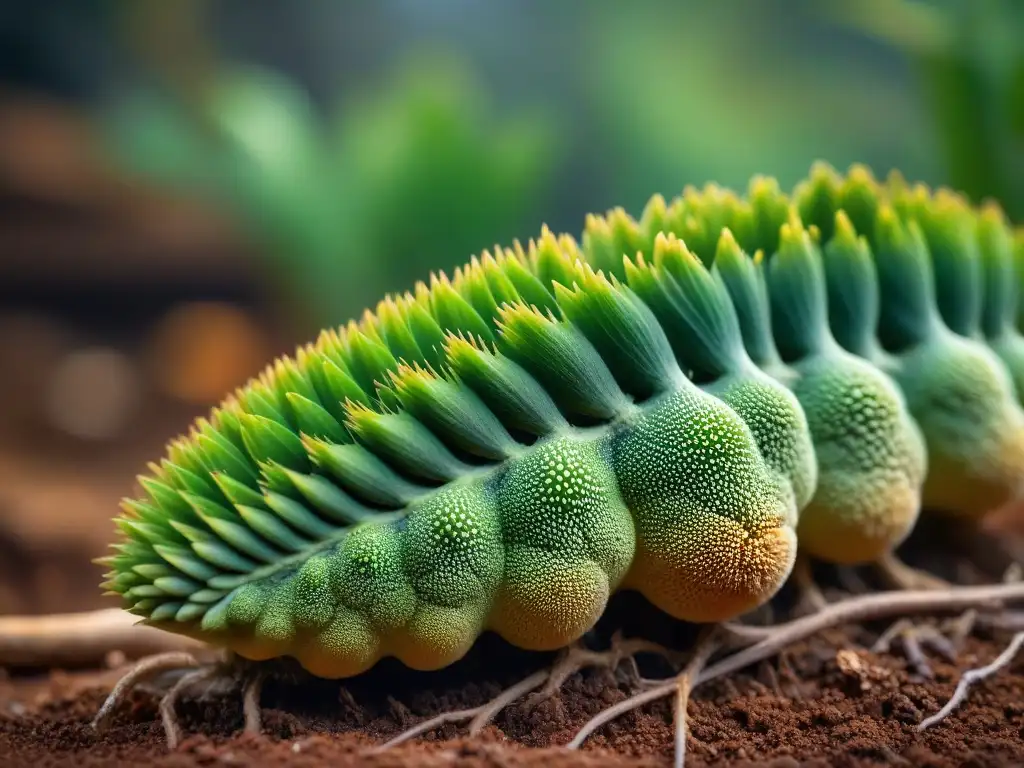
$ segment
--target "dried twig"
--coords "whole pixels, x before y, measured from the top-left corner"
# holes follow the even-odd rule
[[[940,722],[961,705],[966,698],[970,688],[974,683],[979,682],[996,673],[1008,665],[1024,645],[1024,631],[1015,634],[1007,648],[988,665],[984,667],[966,671],[960,680],[951,699],[938,712],[922,721],[918,726],[918,730],[922,731]]]
[[[203,648],[203,644],[193,639],[139,624],[137,619],[125,611],[115,608],[87,612],[41,616],[0,616],[0,666],[40,666],[53,667],[78,665],[101,662],[111,651],[120,651],[130,658],[140,658],[150,655],[175,651],[194,652]]]

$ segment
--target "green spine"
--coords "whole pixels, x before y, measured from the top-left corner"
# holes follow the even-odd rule
[[[682,373],[656,314],[626,286],[593,270],[574,240],[545,231],[536,242],[475,260],[449,278],[439,275],[404,296],[387,298],[372,312],[271,366],[171,446],[167,459],[142,482],[147,497],[126,503],[106,585],[146,622],[225,645],[254,660],[292,654],[313,673],[333,677],[355,674],[389,654],[416,668],[437,668],[456,660],[487,627],[526,648],[558,648],[579,637],[596,622],[611,592],[627,582],[679,618],[713,622],[757,606],[780,586],[793,562],[795,497],[767,463],[745,421],[724,402],[697,389]],[[654,489],[627,503],[621,488],[646,480],[639,452],[624,460],[616,447],[639,430],[662,438],[649,470],[673,455],[695,467],[671,491]],[[698,563],[710,553],[730,562],[740,541],[753,555],[739,568],[746,581],[708,582]],[[637,523],[640,512],[657,520],[685,513],[686,525],[705,534],[697,549]],[[614,236],[627,241],[636,234],[621,217]],[[720,298],[724,293],[698,263],[704,281]]]
[[[225,645],[252,659],[294,654],[312,673],[334,677],[356,674],[387,654],[420,669],[454,662],[488,627],[526,648],[559,648],[590,629],[614,589],[631,586],[676,617],[703,622],[728,619],[765,601],[781,584],[792,566],[796,527],[812,552],[841,562],[869,558],[894,545],[916,515],[925,463],[920,433],[904,408],[909,403],[937,460],[925,484],[925,496],[957,511],[974,503],[941,478],[966,478],[970,492],[987,502],[1024,476],[1024,419],[1001,363],[971,336],[982,330],[1010,369],[1018,351],[995,341],[1020,338],[1004,328],[1019,307],[1006,275],[1007,224],[982,218],[954,195],[925,194],[894,177],[883,187],[857,166],[844,178],[820,164],[790,199],[772,179],[753,179],[746,200],[711,184],[673,199],[652,198],[637,222],[621,209],[588,219],[581,243],[545,229],[537,240],[483,254],[448,277],[439,275],[275,363],[169,446],[167,456],[140,479],[143,497],[125,501],[105,586],[146,622]],[[879,364],[881,347],[894,354],[902,395],[881,371],[844,349]],[[1011,269],[1024,275],[1024,236],[1017,235]],[[957,454],[948,436],[968,425],[968,438]]]

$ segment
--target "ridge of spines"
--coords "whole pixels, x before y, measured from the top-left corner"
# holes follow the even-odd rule
[[[415,362],[413,365],[403,364],[390,375],[403,408],[424,424],[451,447],[488,461],[501,461],[517,453],[516,443],[499,419],[472,390],[464,386],[454,376],[445,378]]]
[[[878,361],[881,351],[876,337],[880,311],[880,300],[877,273],[867,240],[864,236],[857,234],[845,210],[839,209],[831,217],[833,224],[828,228],[832,232],[823,249],[823,263],[827,290],[829,322],[834,337],[841,347],[866,359]],[[828,210],[815,213],[823,220],[829,218]]]
[[[997,339],[1014,328],[1019,305],[1019,290],[1014,261],[1014,237],[1005,215],[999,206],[992,201],[982,205],[977,224],[978,251],[981,263],[983,293],[981,329],[986,338]]]
[[[448,366],[490,409],[511,430],[523,435],[528,440],[560,431],[568,427],[567,421],[546,389],[517,362],[473,338],[449,332],[445,344]]]
[[[933,193],[921,183],[909,187],[894,177],[890,179],[889,192],[893,206],[904,220],[915,222],[919,228],[929,252],[937,306],[945,324],[956,333],[968,337],[976,337],[979,331],[982,309],[982,281],[981,264],[976,234],[976,216],[962,197],[947,189],[940,189]]]
[[[725,287],[715,279],[698,257],[687,249],[684,243],[673,234],[659,233],[654,240],[652,260],[647,260],[640,255],[634,260],[626,260],[625,265],[627,284],[650,308],[661,324],[670,333],[671,345],[681,364],[701,379],[716,378],[742,367],[746,359],[738,317]]]
[[[608,361],[611,374],[625,391],[637,399],[643,400],[669,390],[684,378],[665,332],[652,311],[630,288],[620,283],[613,274],[610,279],[600,270],[595,271],[588,263],[579,267],[580,274],[570,287],[555,283],[555,291],[563,313],[595,347],[602,359]]]
[[[545,283],[539,274],[570,283],[603,280],[582,266],[582,253],[572,239],[544,230],[539,239],[481,256],[448,277],[438,272],[406,294],[387,297],[358,320],[325,332],[290,358],[279,358],[168,447],[167,457],[141,481],[144,497],[126,501],[118,524],[124,539],[104,562],[111,570],[105,586],[124,595],[128,608],[151,620],[199,621],[217,596],[243,582],[247,575],[345,533],[353,525],[402,510],[438,487],[474,470],[475,465],[502,462],[536,439],[570,426],[615,418],[632,404],[588,335],[561,315],[553,282]],[[618,300],[626,288],[609,282],[602,287]],[[201,600],[194,600],[183,588],[187,583]]]
[[[784,360],[788,361],[823,352],[831,338],[828,319],[828,305],[825,278],[821,255],[815,236],[818,230],[805,227],[795,207],[790,207],[787,222],[780,226],[777,250],[767,262],[767,279],[774,332],[779,350]]]
[[[686,189],[675,199],[652,196],[637,222],[621,209],[588,218],[581,243],[543,228],[539,238],[486,251],[447,277],[439,272],[402,295],[388,296],[358,320],[324,332],[290,358],[278,359],[169,446],[166,458],[140,479],[144,497],[126,501],[119,525],[125,538],[103,562],[112,569],[105,586],[124,595],[135,612],[164,620],[195,621],[250,569],[346,532],[351,525],[400,511],[443,483],[481,464],[500,462],[537,439],[574,425],[613,419],[639,401],[679,384],[682,368],[719,376],[745,354],[766,369],[778,363],[777,342],[791,355],[817,341],[805,336],[824,311],[843,345],[865,349],[873,323],[886,349],[907,346],[929,334],[940,313],[960,333],[979,325],[987,334],[1021,306],[1005,291],[1007,223],[980,219],[958,196],[911,187],[896,175],[879,185],[864,167],[853,166],[844,178],[820,164],[790,199],[771,178],[752,179],[746,199],[713,185]],[[1009,269],[1024,276],[1024,234],[1015,234]],[[673,325],[687,317],[700,344],[680,345]],[[951,302],[949,287],[962,277],[973,298]],[[773,319],[770,314],[765,272],[771,276]],[[877,292],[872,300],[870,269],[874,267]]]
[[[881,300],[881,312],[878,337],[884,349],[896,351],[918,344],[931,336],[941,321],[936,304],[933,273],[926,242],[916,221],[903,221],[892,206],[884,202],[879,208],[874,228],[875,236],[873,253],[878,275]]]
[[[732,234],[731,230],[725,230],[716,253],[713,271],[717,280],[723,285],[736,311],[744,347],[749,358],[759,367],[774,374],[781,374],[784,366],[776,345],[772,328],[771,311],[765,274],[764,253],[758,250],[748,257]]]
[[[596,349],[575,326],[557,319],[551,312],[545,313],[535,307],[515,304],[502,307],[499,313],[500,349],[526,370],[549,392],[565,415],[609,421],[626,411],[631,401],[621,389]]]

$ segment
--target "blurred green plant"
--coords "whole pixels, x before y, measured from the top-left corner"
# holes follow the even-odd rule
[[[728,187],[743,187],[756,172],[776,176],[784,186],[796,183],[815,159],[826,159],[838,168],[860,161],[882,169],[898,166],[911,178],[934,176],[934,147],[927,139],[927,119],[906,96],[906,84],[892,78],[886,65],[872,66],[814,40],[821,30],[791,0],[757,3],[746,0],[722,0],[716,3],[632,4],[627,13],[620,4],[602,3],[584,19],[585,49],[602,52],[588,60],[584,79],[597,128],[607,145],[605,169],[621,199],[640,206],[653,190],[676,195],[684,185],[714,180]]]
[[[829,19],[849,26],[899,49],[912,61],[920,80],[925,104],[938,138],[949,184],[977,199],[996,198],[1017,222],[1024,220],[1024,3],[1019,0],[829,0],[818,7]]]
[[[541,114],[508,121],[493,114],[484,88],[457,59],[422,55],[408,60],[379,91],[346,101],[322,117],[302,89],[279,73],[253,67],[218,67],[189,102],[153,91],[135,93],[103,117],[106,141],[118,162],[150,178],[229,207],[259,242],[297,311],[312,325],[339,324],[386,292],[408,288],[430,270],[451,267],[484,248],[535,229],[549,183],[556,137],[553,125]]]
[[[948,184],[978,199],[997,198],[1017,221],[1024,221],[1024,0],[818,0],[751,3],[746,0],[721,0],[717,3],[633,4],[627,12],[618,4],[597,3],[581,21],[586,49],[602,53],[588,59],[582,76],[599,139],[607,144],[599,189],[617,189],[618,200],[639,204],[654,189],[673,195],[684,184],[714,179],[727,186],[743,185],[753,173],[770,173],[786,185],[796,182],[814,159],[826,159],[839,168],[862,161],[882,174],[897,166],[910,177]],[[881,56],[861,43],[866,36],[886,42],[894,55]]]

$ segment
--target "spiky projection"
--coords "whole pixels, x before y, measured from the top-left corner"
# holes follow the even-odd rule
[[[683,374],[661,322],[632,289],[587,267],[575,242],[546,233],[526,252],[500,251],[404,296],[383,301],[376,312],[278,362],[171,446],[167,458],[140,480],[148,498],[127,502],[108,586],[151,624],[213,640],[254,659],[293,654],[312,672],[329,678],[356,674],[388,654],[415,668],[440,668],[461,657],[487,627],[523,648],[556,649],[581,636],[600,616],[611,592],[628,583],[674,616],[699,621],[726,619],[764,602],[785,580],[795,554],[796,501],[785,464],[768,466],[747,423],[728,404],[697,387]],[[778,387],[764,385],[787,408],[780,422],[807,475],[811,457],[799,410]]]
[[[581,242],[545,231],[526,247],[494,248],[447,277],[439,275],[279,361],[196,424],[140,482],[145,496],[125,502],[106,586],[149,624],[226,646],[253,660],[290,654],[317,676],[356,675],[387,655],[418,669],[441,668],[460,658],[486,628],[527,649],[555,649],[571,643],[592,627],[615,589],[633,588],[676,618],[709,623],[735,617],[769,600],[791,572],[796,546],[831,562],[869,562],[891,551],[909,532],[923,503],[968,516],[1015,495],[1024,472],[1024,416],[1014,394],[1022,366],[1018,286],[1024,278],[1024,248],[994,207],[976,211],[956,197],[891,180],[883,186],[857,168],[845,178],[820,165],[790,199],[769,179],[754,179],[745,199],[713,186],[667,201],[655,195],[637,221],[619,209],[587,219]]]
[[[974,518],[1017,497],[1024,474],[1024,415],[1005,363],[1014,365],[1017,334],[1009,328],[1015,304],[1008,229],[992,207],[980,215],[961,198],[946,189],[932,194],[922,185],[910,187],[895,174],[883,188],[863,167],[855,167],[844,181],[824,166],[817,167],[809,183],[796,194],[799,206],[827,235],[831,233],[830,219],[836,209],[844,209],[864,239],[860,251],[868,257],[856,274],[838,265],[830,283],[835,309],[830,318],[834,327],[841,328],[846,347],[890,372],[898,382],[927,445],[929,471],[923,493],[925,507]],[[863,307],[870,303],[881,308],[876,341],[850,330],[851,320],[841,307]]]
[[[909,533],[918,515],[925,462],[923,443],[894,382],[876,368],[839,347],[830,334],[820,250],[774,182],[762,179],[752,184],[749,202],[712,187],[700,194],[691,189],[667,208],[659,199],[650,203],[640,222],[633,222],[621,211],[614,211],[605,219],[590,217],[584,243],[599,241],[600,232],[618,230],[618,245],[607,244],[599,250],[606,255],[621,249],[651,249],[650,233],[656,230],[688,237],[712,266],[714,291],[691,288],[680,302],[692,308],[696,333],[675,335],[678,356],[696,366],[701,374],[720,375],[730,357],[741,359],[789,386],[802,408],[817,462],[817,484],[797,483],[816,492],[802,498],[798,538],[803,551],[833,562],[869,562],[889,551]],[[779,409],[756,401],[742,415],[752,425]],[[747,257],[728,228],[716,241],[703,232],[708,223],[714,228],[733,227],[754,257]],[[785,445],[773,434],[766,437],[762,452],[771,456],[773,446]],[[718,312],[705,295],[717,295],[729,312]],[[657,234],[652,245],[656,253],[663,234]]]

